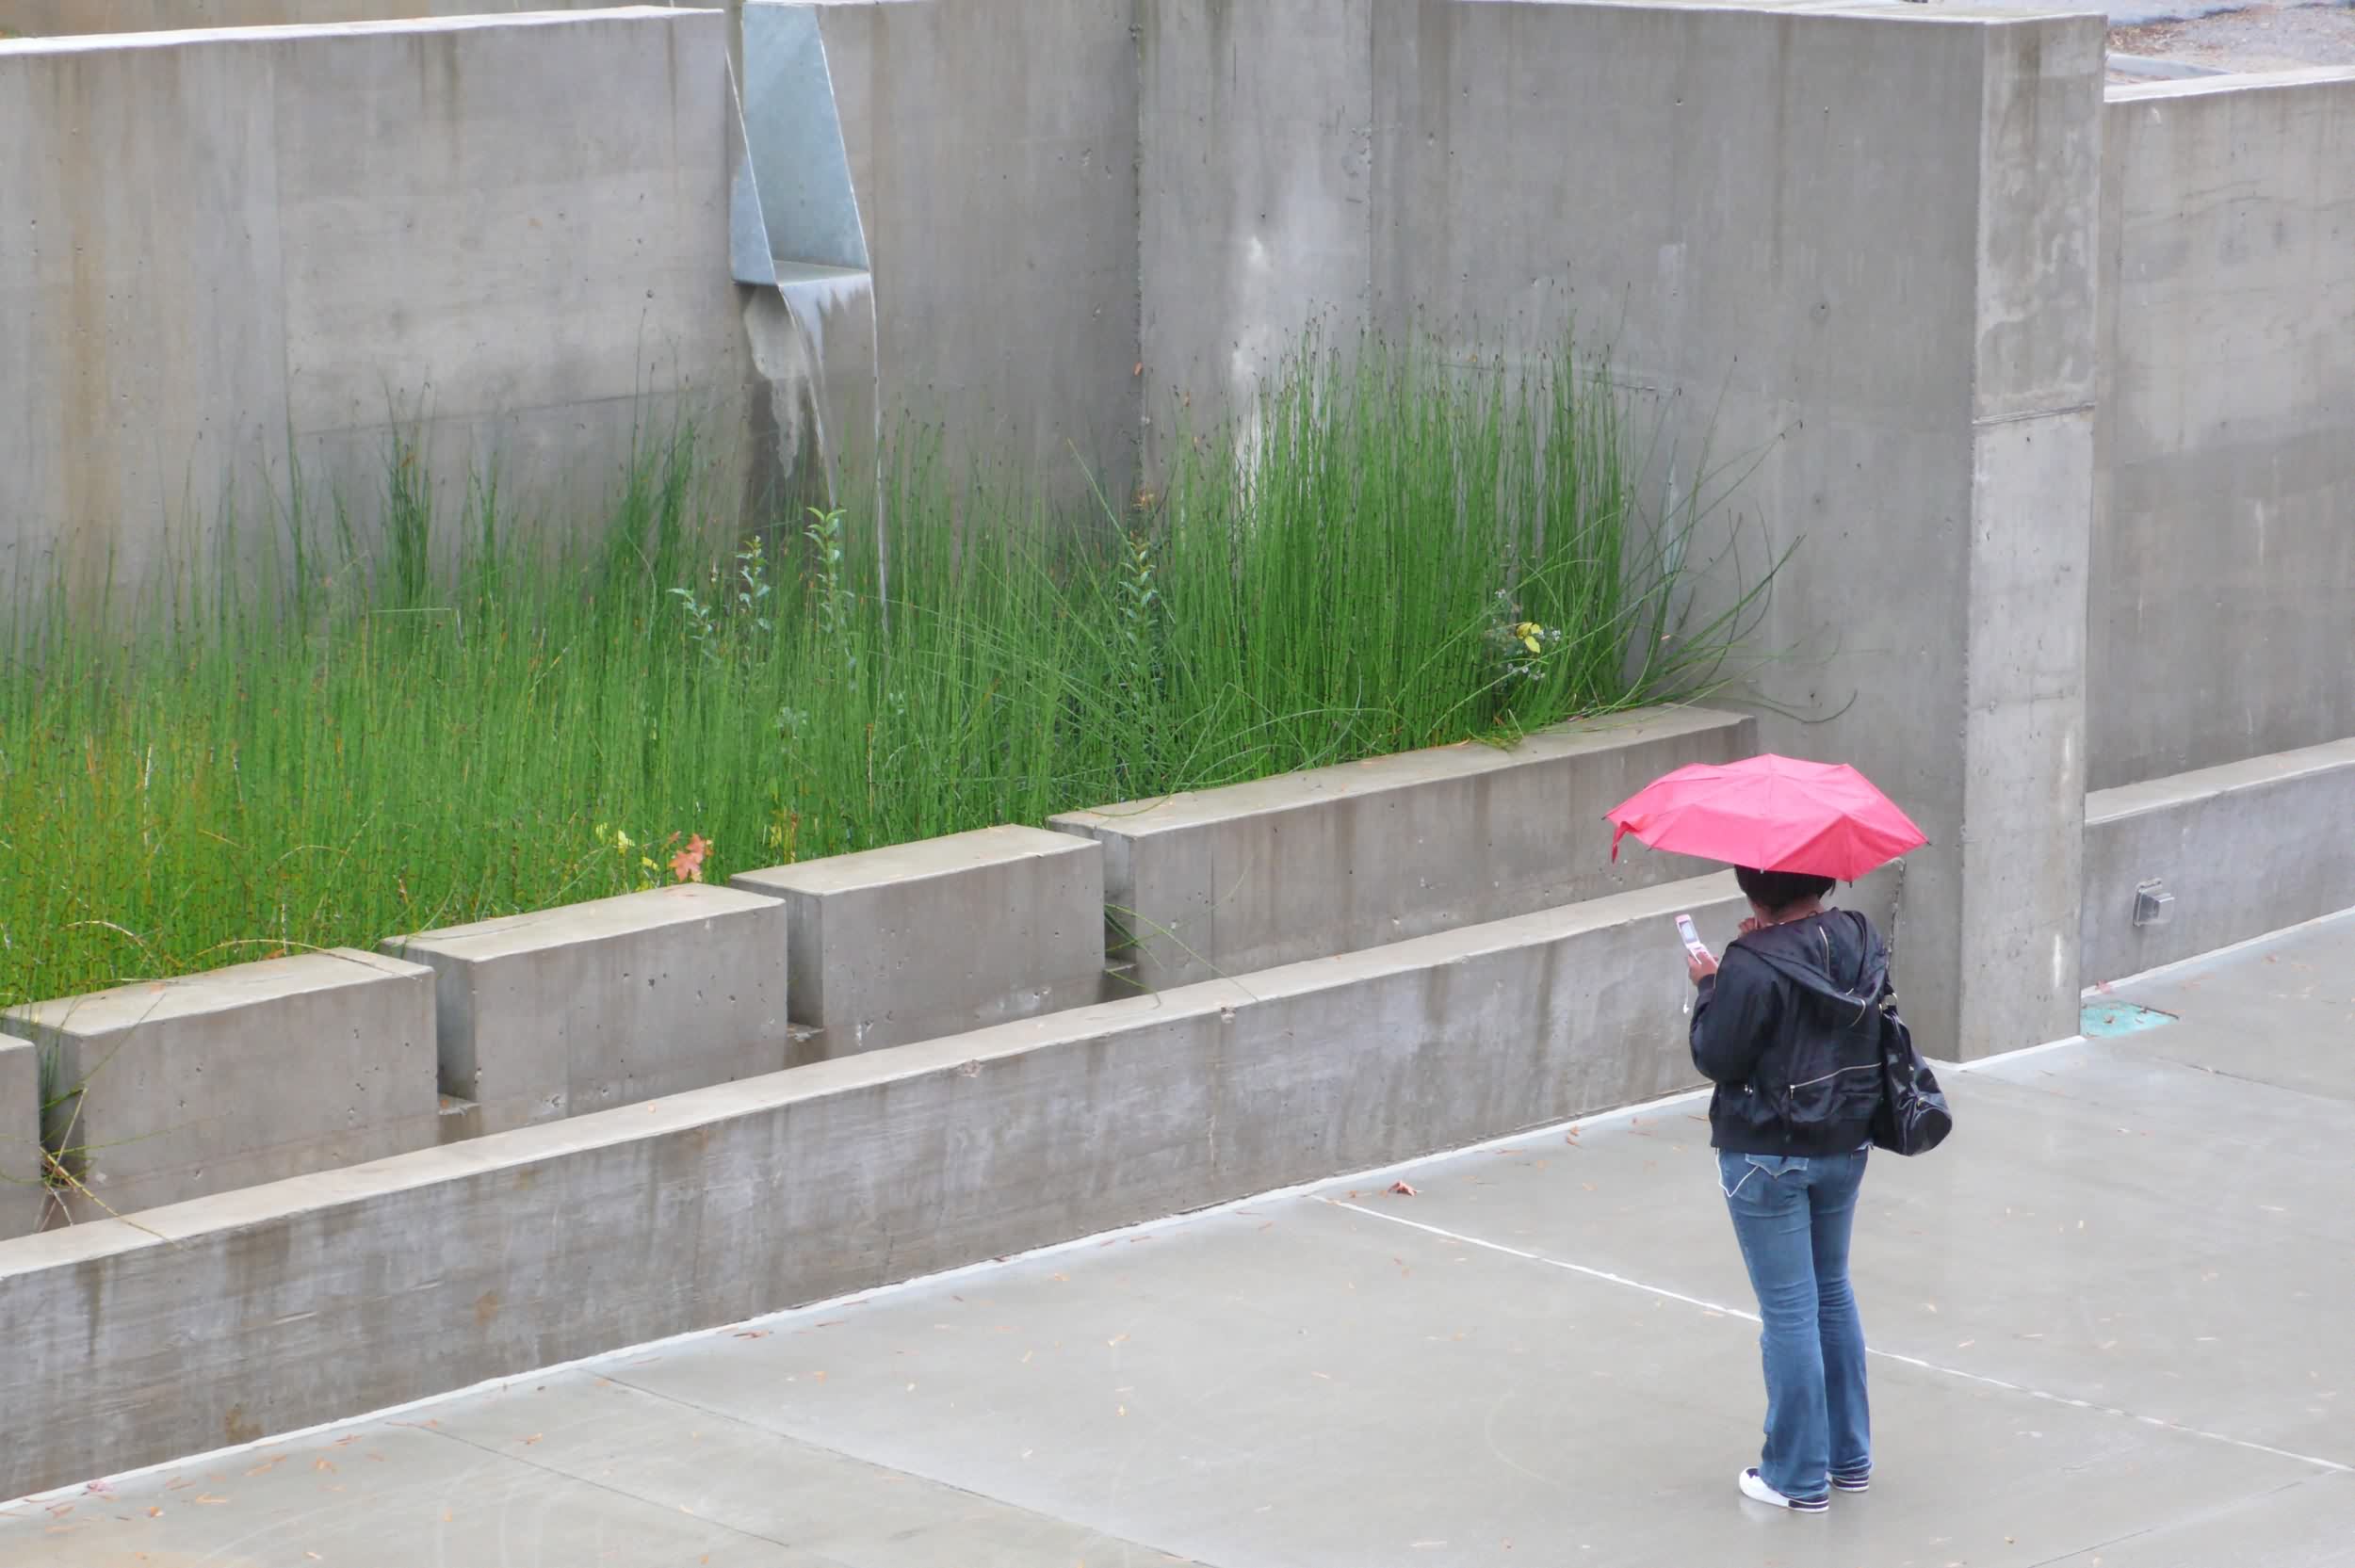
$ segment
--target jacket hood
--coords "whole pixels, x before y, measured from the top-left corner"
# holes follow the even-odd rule
[[[1875,1003],[1888,974],[1889,955],[1884,943],[1862,913],[1843,908],[1738,937],[1736,945],[1796,984],[1836,1001],[1861,1008]]]

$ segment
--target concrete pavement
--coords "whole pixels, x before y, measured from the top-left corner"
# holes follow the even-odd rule
[[[2118,996],[2180,1021],[1991,1060],[1948,1075],[1962,1123],[1951,1146],[1919,1161],[1879,1160],[1860,1209],[1857,1280],[1874,1346],[1879,1475],[1823,1518],[1787,1518],[1739,1501],[1730,1479],[1753,1455],[1762,1405],[1749,1302],[1692,1099],[1204,1214],[634,1352],[8,1509],[0,1517],[0,1565],[704,1563],[821,1568],[1197,1562],[1235,1568],[1476,1563],[1957,1565],[2059,1568],[2351,1568],[2355,1556],[2355,1337],[2344,1332],[2355,1256],[2355,914],[2120,988]]]

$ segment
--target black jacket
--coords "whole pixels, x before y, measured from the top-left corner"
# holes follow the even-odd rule
[[[1888,949],[1863,914],[1836,910],[1742,936],[1730,946],[1715,976],[1702,979],[1692,1015],[1690,1047],[1695,1066],[1717,1086],[1711,1107],[1712,1142],[1716,1148],[1736,1153],[1802,1156],[1850,1152],[1865,1144],[1880,1094],[1880,1023],[1876,1004],[1888,969]]]

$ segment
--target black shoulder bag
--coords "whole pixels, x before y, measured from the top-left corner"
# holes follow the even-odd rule
[[[1908,1157],[1938,1147],[1953,1129],[1953,1115],[1931,1070],[1915,1047],[1909,1029],[1900,1016],[1893,990],[1884,978],[1879,996],[1882,1096],[1870,1126],[1873,1145]]]

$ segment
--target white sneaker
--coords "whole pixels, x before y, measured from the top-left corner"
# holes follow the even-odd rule
[[[1795,1499],[1785,1495],[1765,1483],[1755,1467],[1744,1471],[1737,1481],[1744,1496],[1762,1504],[1793,1511],[1817,1513],[1827,1511],[1829,1504],[1828,1494],[1810,1499]]]

